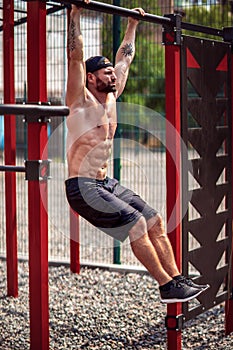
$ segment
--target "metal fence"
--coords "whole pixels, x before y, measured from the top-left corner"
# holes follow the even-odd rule
[[[119,115],[120,163],[118,163],[121,183],[131,188],[137,192],[166,217],[165,147],[164,138],[165,134],[164,121],[164,97],[165,93],[164,78],[164,52],[162,44],[161,26],[143,22],[139,24],[136,45],[136,56],[131,68],[128,82],[121,102],[122,106]],[[54,119],[49,127],[49,156],[52,160],[51,171],[52,178],[49,182],[49,259],[61,260],[69,260],[69,209],[65,199],[64,182],[67,175],[67,168],[65,158],[65,144],[66,132],[65,121],[61,118]],[[122,0],[120,1],[103,1],[129,8],[142,7],[148,12],[161,15],[175,11],[181,13],[188,22],[210,25],[214,27],[230,26],[232,22],[231,2],[225,2],[225,6],[213,1],[202,2],[198,1],[160,1]],[[47,62],[48,100],[53,104],[64,104],[67,64],[66,52],[67,32],[67,12],[65,8],[47,16]],[[85,57],[102,53],[113,60],[113,54],[118,40],[122,39],[127,19],[121,19],[119,23],[110,15],[83,11],[82,28],[85,45]],[[104,263],[113,263],[113,240],[81,219],[80,226],[81,262]],[[15,26],[15,77],[16,99],[19,102],[27,101],[26,23]],[[22,174],[17,174],[17,207],[18,247],[19,255],[27,256],[28,252],[27,201],[27,184]],[[21,117],[17,116],[17,165],[21,165],[27,157],[26,143],[27,139],[26,129]],[[0,254],[5,255],[5,214],[4,191],[4,174],[0,172]],[[121,264],[140,265],[131,252],[129,241],[121,245]],[[26,17],[26,3],[22,1],[15,1],[15,21],[21,20]],[[0,97],[3,102],[3,83],[0,76]],[[114,152],[110,164],[110,175],[113,175]],[[0,150],[1,163],[4,162],[3,146]],[[0,66],[3,66],[2,52],[0,52]],[[2,129],[2,119],[0,115],[0,134]],[[0,147],[4,138],[1,133],[0,138]],[[2,31],[0,31],[0,42],[2,45]],[[3,12],[0,8],[0,19]],[[51,9],[52,1],[47,9]]]

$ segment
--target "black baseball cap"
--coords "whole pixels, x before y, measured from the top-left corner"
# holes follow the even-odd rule
[[[91,73],[92,73],[100,69],[108,67],[113,67],[113,65],[109,60],[109,59],[103,56],[93,56],[86,60],[86,73],[90,72]]]

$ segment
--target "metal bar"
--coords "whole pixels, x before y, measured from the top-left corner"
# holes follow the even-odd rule
[[[29,282],[30,328],[30,349],[37,350],[49,350],[49,314],[48,281],[48,216],[47,212],[48,190],[47,181],[28,180],[28,211],[29,233]],[[47,102],[46,73],[46,3],[41,1],[37,1],[27,4],[28,17],[27,26],[27,68],[28,90],[28,99],[29,103],[36,101]],[[45,151],[47,142],[47,123],[27,123],[28,135],[28,160],[46,159],[47,155]],[[31,105],[25,105],[22,109],[27,113],[42,113],[46,115],[50,113],[49,106],[38,106],[34,107],[30,111]]]
[[[0,104],[0,114],[5,114],[26,115],[50,116],[48,117],[56,116],[67,116],[69,113],[69,108],[65,106],[53,106],[35,105],[31,104],[31,105],[8,104],[7,104]]]
[[[25,14],[26,12],[26,11],[18,9],[14,9],[14,12],[18,13],[22,13]],[[0,10],[3,10],[5,8],[1,6],[0,5]],[[0,22],[2,20],[4,20],[0,18]]]
[[[66,8],[66,6],[64,5],[57,6],[59,5],[57,5],[55,6],[56,5],[52,6],[52,8],[47,9],[47,15],[49,15],[57,12],[61,10]],[[18,26],[27,22],[27,17],[22,17],[14,21],[14,26]],[[25,13],[27,12],[25,11],[15,10],[16,12]],[[4,25],[0,26],[0,32],[3,31],[3,26]],[[1,10],[1,6],[0,8]]]
[[[193,31],[203,33],[210,35],[216,36],[223,37],[223,31],[224,30],[220,29],[209,27],[202,25],[194,24],[186,22],[181,22],[181,28],[189,31]]]
[[[7,272],[7,294],[14,297],[18,297],[18,273],[17,248],[16,201],[16,173],[5,173],[5,190],[6,222],[6,238]],[[15,91],[14,84],[15,86],[14,67],[14,0],[4,0],[3,18],[4,20],[3,24],[4,28],[3,35],[3,52],[4,62],[8,62],[4,66],[4,103],[15,103]],[[16,123],[15,116],[10,113],[9,115],[4,117],[4,156],[7,163],[11,165],[15,165],[16,159]]]
[[[132,17],[139,20],[160,24],[171,24],[171,20],[168,18],[156,15],[146,13],[145,16],[140,15],[137,11],[109,4],[99,2],[91,0],[89,4],[84,3],[82,0],[69,0],[67,1],[62,1],[63,4],[73,4],[79,7],[85,8],[91,10],[97,11],[99,12],[113,14],[118,15],[122,17]],[[53,0],[53,2],[57,3],[61,3],[61,1],[57,0]]]
[[[79,215],[77,214],[70,208],[70,270],[74,273],[80,273],[80,224]]]
[[[174,27],[174,23],[170,18],[146,13],[145,16],[141,16],[137,11],[132,10],[118,6],[113,5],[99,2],[91,0],[91,1],[88,5],[81,0],[68,0],[62,1],[56,0],[52,0],[53,3],[57,3],[67,5],[73,4],[80,7],[95,11],[117,15],[124,17],[132,17],[139,20],[164,25],[169,25]],[[181,22],[181,28],[189,31],[193,31],[215,36],[223,37],[223,29],[214,28],[202,25],[194,24],[186,22]],[[36,0],[27,0],[29,2]],[[1,32],[1,26],[0,29]]]
[[[21,166],[7,165],[0,165],[0,171],[5,172],[26,172],[26,168],[25,166]]]
[[[181,245],[180,241],[181,233],[180,219],[181,221],[180,188],[180,156],[181,152],[180,131],[180,53],[181,47],[178,45],[165,45],[165,77],[166,85],[165,89],[166,95],[166,169],[167,191],[167,228],[169,236],[173,249],[178,269],[181,270]],[[167,330],[167,342],[168,350],[181,350],[181,330]],[[176,317],[182,313],[181,304],[179,303],[176,303],[167,305],[167,315]]]
[[[124,17],[132,17],[139,20],[163,25],[167,25],[174,26],[174,24],[170,18],[165,17],[146,13],[145,16],[141,16],[137,11],[132,10],[118,6],[113,5],[99,2],[91,0],[91,1],[88,5],[81,0],[65,0],[67,1],[52,0],[53,3],[57,3],[67,5],[75,4],[77,6],[91,10],[106,13],[117,15]],[[181,22],[181,28],[189,31],[193,31],[203,33],[214,36],[223,37],[223,29],[214,28],[202,25],[194,24],[186,22]],[[36,0],[27,0],[29,2]],[[16,23],[17,25],[22,23]],[[0,31],[3,29],[0,27]]]
[[[132,17],[139,20],[164,25],[175,26],[170,18],[156,15],[147,13],[146,12],[145,16],[141,16],[137,11],[132,10],[121,7],[103,3],[91,0],[89,4],[84,3],[82,0],[66,0],[61,3],[68,4],[74,4],[77,6],[96,11],[106,13],[118,15],[124,17]],[[222,38],[223,32],[221,29],[213,28],[201,25],[198,25],[185,22],[181,22],[181,28],[186,30],[199,32],[216,36],[221,36]],[[53,0],[53,2],[61,2],[57,0]]]

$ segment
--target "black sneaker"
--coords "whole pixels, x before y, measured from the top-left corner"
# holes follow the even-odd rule
[[[195,283],[191,278],[187,278],[183,276],[178,280],[181,281],[183,283],[184,283],[190,287],[197,288],[195,289],[200,289],[204,291],[208,289],[209,288],[210,288],[209,284],[201,285]]]
[[[168,303],[185,302],[189,301],[203,293],[204,290],[191,287],[190,287],[185,283],[181,281],[177,281],[173,280],[169,283],[169,288],[165,288],[163,287],[165,286],[159,287],[160,291],[160,299],[162,303]]]

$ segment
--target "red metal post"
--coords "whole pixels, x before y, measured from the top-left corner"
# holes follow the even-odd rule
[[[74,212],[70,209],[70,268],[72,272],[76,273],[80,273],[80,253],[79,234],[79,216]]]
[[[180,46],[171,44],[165,46],[165,68],[166,90],[166,118],[167,122],[166,135],[166,164],[167,196],[167,211],[168,233],[174,252],[178,268],[181,269],[181,227],[180,223],[181,219],[181,205],[179,195],[180,197],[180,159],[181,155],[180,134]],[[168,345],[168,350],[181,350],[181,330],[174,330],[168,329],[167,337]],[[167,308],[167,315],[174,317],[182,313],[181,303],[176,303],[174,304],[169,304]],[[173,326],[172,317],[171,319],[171,329]]]
[[[7,294],[14,297],[18,297],[18,281],[17,248],[17,238],[16,215],[16,173],[5,172],[5,197],[6,219],[6,245],[7,255],[6,253],[7,261]],[[15,103],[14,71],[14,0],[5,0],[3,3],[3,48],[4,70],[4,103]],[[16,155],[16,123],[14,115],[5,115],[4,122],[4,148],[5,164],[10,165],[15,165]]]
[[[28,183],[29,223],[29,289],[30,311],[30,342],[32,350],[49,350],[49,318],[48,295],[48,227],[47,204],[47,181],[30,180]],[[28,100],[30,103],[47,102],[46,71],[46,3],[42,1],[28,2],[27,9],[27,54],[28,76]],[[46,156],[44,151],[47,141],[47,127],[46,123],[36,123],[28,121],[28,160],[39,160]],[[43,200],[42,202],[41,193],[43,194]]]
[[[225,334],[228,335],[233,332],[233,287],[231,286],[231,294],[230,298],[232,299],[227,300],[225,304]],[[231,91],[232,96],[232,120],[233,118],[233,56],[232,54],[231,71],[231,82],[232,88],[231,86],[232,92]],[[232,266],[233,262],[233,255],[231,255],[232,262],[228,264],[232,267],[231,268],[229,272],[229,280],[230,278],[232,282],[233,280],[233,270]],[[233,173],[233,146],[232,148],[232,175]],[[233,138],[233,122],[232,124],[232,140]],[[233,236],[232,238],[232,252],[233,250]],[[233,202],[232,204],[232,209],[233,207]]]
[[[70,268],[73,273],[80,273],[80,240],[79,242],[80,234],[79,217],[71,208],[70,211]],[[67,13],[67,30],[69,29],[70,21],[70,11],[68,8]],[[67,56],[68,62],[68,66],[69,64],[69,55],[67,50],[68,58]]]

